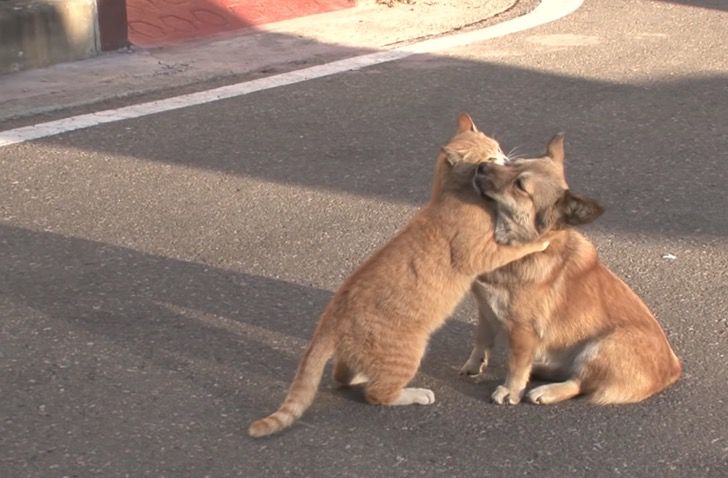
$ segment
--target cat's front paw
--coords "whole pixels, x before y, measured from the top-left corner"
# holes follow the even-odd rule
[[[523,391],[517,392],[509,389],[503,385],[499,385],[496,389],[491,396],[492,401],[497,404],[501,405],[505,404],[510,405],[515,405],[520,403],[523,393]]]

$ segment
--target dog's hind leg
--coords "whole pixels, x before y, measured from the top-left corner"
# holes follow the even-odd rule
[[[528,392],[527,397],[532,403],[541,405],[552,404],[573,398],[581,393],[581,386],[578,380],[572,379],[564,382],[547,384],[537,387]]]

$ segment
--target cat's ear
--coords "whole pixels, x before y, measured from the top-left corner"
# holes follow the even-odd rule
[[[466,131],[478,132],[478,130],[469,114],[462,111],[458,117],[457,121],[458,125],[457,134],[462,133]]]
[[[452,148],[448,146],[443,146],[441,150],[445,157],[445,158],[450,166],[454,166],[463,160],[463,155],[459,152]]]
[[[550,157],[553,161],[558,163],[563,164],[564,160],[564,138],[565,134],[563,132],[559,132],[550,140],[547,146],[546,156]]]

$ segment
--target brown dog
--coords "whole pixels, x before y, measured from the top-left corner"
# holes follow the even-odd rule
[[[666,388],[680,378],[681,366],[658,322],[638,296],[621,280],[599,261],[596,250],[588,240],[569,226],[591,222],[602,213],[602,208],[593,200],[576,195],[569,190],[564,177],[563,135],[556,135],[549,144],[545,156],[540,158],[516,160],[506,165],[482,164],[474,177],[475,186],[497,209],[496,240],[502,244],[518,244],[538,239],[551,241],[549,249],[541,254],[531,255],[493,272],[481,275],[472,288],[478,302],[479,320],[471,356],[461,370],[463,374],[476,375],[484,371],[498,329],[506,330],[509,345],[508,372],[505,384],[498,387],[491,397],[496,403],[518,404],[521,399],[531,374],[554,383],[536,387],[528,393],[529,400],[538,404],[551,404],[583,394],[596,404],[610,404],[638,402]]]

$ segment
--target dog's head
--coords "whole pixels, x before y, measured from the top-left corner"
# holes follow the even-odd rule
[[[518,159],[503,165],[492,163],[483,163],[478,166],[473,181],[476,190],[494,205],[497,214],[495,236],[499,244],[515,244],[529,242],[551,230],[590,223],[603,213],[603,209],[595,200],[573,193],[569,188],[565,180],[564,169],[564,134],[556,134],[548,144],[546,153],[542,157],[529,159]]]

